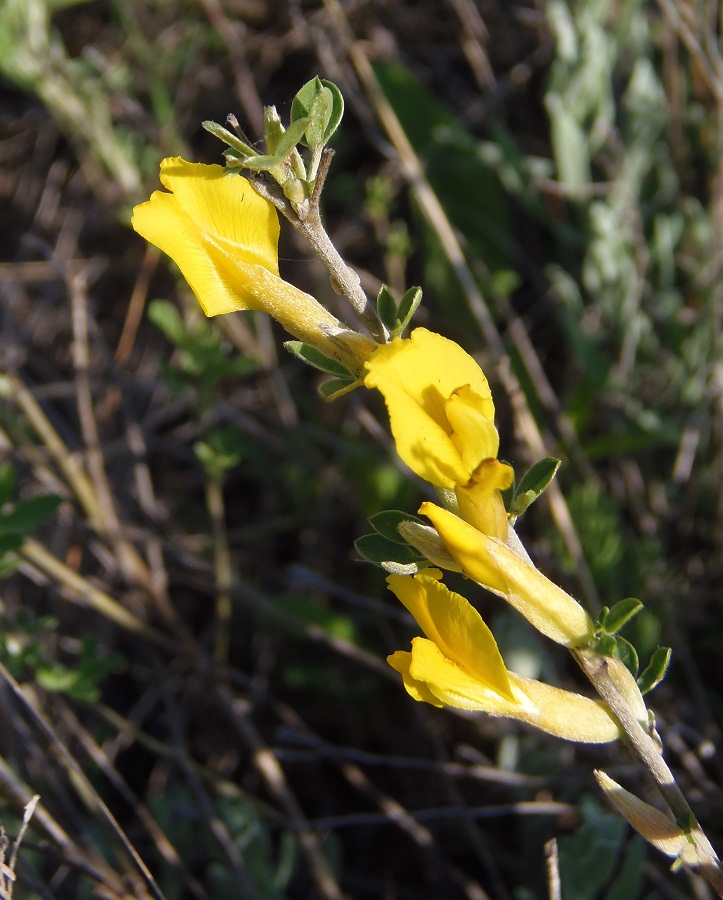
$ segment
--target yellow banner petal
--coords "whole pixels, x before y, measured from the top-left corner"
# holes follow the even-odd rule
[[[366,363],[365,386],[378,389],[384,395],[390,418],[391,429],[399,455],[414,472],[427,481],[441,487],[452,488],[458,483],[467,481],[471,472],[465,465],[451,437],[453,430],[446,413],[446,402],[459,387],[468,386],[477,398],[483,418],[493,420],[494,408],[487,380],[474,359],[453,342],[424,328],[416,328],[408,339],[396,338],[390,343],[379,348]]]

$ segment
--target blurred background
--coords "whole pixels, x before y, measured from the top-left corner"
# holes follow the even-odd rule
[[[323,0],[4,0],[0,8],[0,568],[0,822],[13,840],[30,796],[41,795],[15,864],[14,898],[490,898],[522,900],[549,896],[544,845],[557,837],[563,898],[707,897],[706,888],[655,855],[608,810],[593,781],[596,766],[652,802],[656,796],[623,748],[567,745],[518,725],[413,703],[383,658],[408,646],[416,627],[352,544],[380,509],[415,511],[426,490],[394,457],[381,398],[356,392],[329,405],[317,395],[318,375],[282,350],[283,334],[262,315],[240,313],[206,321],[176,268],[129,229],[130,209],[158,187],[158,163],[166,155],[217,164],[223,148],[200,124],[234,113],[252,142],[261,138],[263,105],[275,104],[286,121],[295,92],[315,74],[337,83],[347,102],[322,203],[329,233],[372,297],[384,282],[399,296],[413,283],[425,288],[416,322],[448,335],[477,357],[493,385],[503,457],[521,473],[544,455],[563,459],[556,486],[524,516],[517,529],[538,565],[593,612],[631,595],[647,606],[625,631],[645,665],[658,644],[673,646],[671,673],[651,699],[670,762],[714,844],[723,828],[720,799],[723,362],[720,333],[723,212],[723,61],[719,48],[721,11],[715,0],[528,0]],[[509,669],[586,691],[563,649],[549,646],[495,597],[452,579],[492,626]],[[350,320],[312,251],[282,226],[281,274]]]

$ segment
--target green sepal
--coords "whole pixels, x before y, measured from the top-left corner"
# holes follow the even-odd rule
[[[306,118],[312,121],[305,127],[306,135],[299,141],[309,148],[318,147],[328,142],[340,123],[344,109],[344,102],[340,91],[332,82],[321,79],[317,76],[305,84],[295,96],[291,106],[291,122]]]
[[[637,677],[639,666],[639,661],[637,652],[631,643],[618,635],[614,638],[615,642],[615,651],[614,656],[618,658],[626,667],[634,677]]]
[[[239,158],[251,157],[256,155],[256,151],[227,129],[212,120],[207,120],[202,122],[202,127],[207,131],[222,141],[239,154]]]
[[[31,498],[17,503],[12,511],[0,516],[0,535],[6,535],[10,534],[23,535],[33,530],[44,521],[54,515],[62,501],[61,496],[49,494]]]
[[[553,457],[548,457],[534,464],[522,477],[515,491],[514,498],[511,505],[510,513],[515,519],[523,514],[549,486],[561,464],[560,460]]]
[[[322,372],[344,378],[352,378],[354,377],[348,369],[340,363],[326,356],[313,346],[300,341],[286,341],[283,346],[299,359],[304,362]]]
[[[361,386],[363,382],[359,379],[352,376],[349,377],[335,378],[320,384],[318,389],[320,394],[324,400],[329,401],[337,399],[349,393],[353,390]]]
[[[627,598],[615,604],[611,609],[604,607],[597,623],[597,627],[608,634],[615,634],[630,620],[639,612],[643,609],[643,605],[641,601],[636,598]]]
[[[375,533],[362,536],[355,541],[356,550],[365,560],[381,568],[386,568],[385,564],[392,564],[404,566],[412,566],[420,564],[426,565],[426,559],[412,547],[408,545],[389,540],[380,533]]]
[[[425,525],[424,521],[417,517],[406,512],[398,510],[387,510],[375,514],[370,517],[369,521],[375,531],[390,541],[408,546],[408,544],[398,531],[398,525],[403,522],[411,521],[421,525]]]
[[[663,679],[667,672],[671,657],[671,649],[666,647],[659,647],[653,654],[648,665],[637,680],[638,686],[642,695],[644,695],[654,689]]]
[[[391,292],[386,285],[382,285],[377,296],[376,306],[378,315],[381,322],[390,333],[393,332],[397,324],[398,309],[397,304]]]
[[[399,304],[396,315],[397,319],[396,323],[392,331],[392,336],[400,336],[409,324],[413,316],[421,304],[423,292],[421,288],[417,286],[413,286],[406,291]]]

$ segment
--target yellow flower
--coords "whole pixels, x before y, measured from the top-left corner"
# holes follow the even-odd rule
[[[574,741],[598,743],[615,740],[619,735],[618,725],[603,703],[516,674],[506,669],[493,636],[476,610],[460,595],[450,591],[438,580],[441,573],[436,569],[414,576],[390,575],[387,579],[390,588],[412,614],[426,636],[413,639],[411,652],[398,651],[387,658],[390,665],[402,675],[406,690],[414,699],[436,705],[483,711],[493,715],[517,719],[556,736]]]
[[[533,565],[521,557],[499,538],[480,531],[449,511],[429,502],[424,502],[418,512],[430,519],[444,544],[467,577],[505,599],[527,618],[534,627],[551,639],[566,646],[579,647],[588,644],[594,632],[594,625],[590,617],[574,598],[548,579]]]
[[[366,362],[366,387],[379,389],[386,401],[393,435],[399,455],[416,474],[434,485],[449,489],[468,482],[480,462],[497,457],[499,438],[494,425],[494,406],[486,377],[473,358],[452,341],[423,328],[416,328],[408,339],[396,338],[390,343],[379,347]]]
[[[159,191],[153,193],[150,200],[135,207],[132,222],[134,229],[176,262],[208,317],[240,310],[259,310],[269,313],[291,334],[357,372],[376,345],[371,339],[349,331],[314,298],[281,279],[278,270],[278,249],[279,225],[276,210],[271,202],[257,194],[246,179],[219,166],[190,163],[178,157],[162,160],[160,180],[170,193]]]

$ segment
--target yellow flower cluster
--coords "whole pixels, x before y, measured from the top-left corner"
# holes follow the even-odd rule
[[[421,328],[384,346],[348,329],[315,299],[282,280],[278,270],[278,218],[273,204],[258,194],[246,179],[221,167],[194,164],[175,157],[161,162],[161,181],[167,192],[158,191],[133,211],[132,227],[175,260],[207,316],[239,310],[265,310],[290,333],[340,363],[385,397],[398,454],[416,474],[455,499],[447,507],[425,502],[419,511],[429,519],[460,570],[472,580],[503,597],[549,638],[569,646],[584,646],[592,635],[593,623],[575,600],[547,579],[509,543],[510,528],[501,493],[513,483],[513,469],[497,459],[499,443],[489,383],[477,363],[454,342]],[[411,652],[392,653],[388,661],[402,675],[406,689],[414,698],[440,706],[450,705],[518,719],[562,738],[592,742],[615,740],[619,726],[601,703],[515,674],[506,670],[492,634],[468,601],[444,587],[439,570],[427,569],[422,575],[389,577],[389,587],[415,618],[426,637],[413,640]]]

